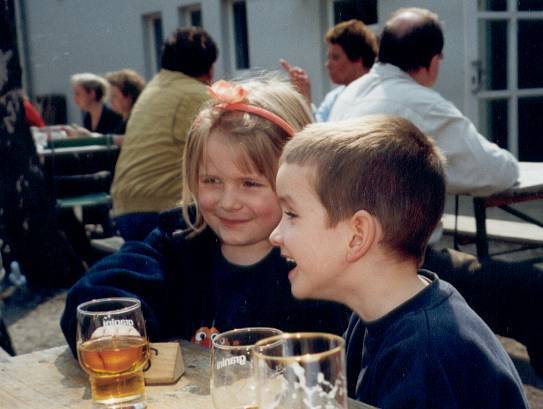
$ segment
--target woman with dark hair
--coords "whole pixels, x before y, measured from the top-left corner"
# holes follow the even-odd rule
[[[111,106],[114,111],[122,116],[123,120],[121,124],[113,133],[120,135],[124,135],[127,122],[133,107],[140,94],[145,86],[145,81],[136,71],[129,69],[122,69],[118,71],[107,73],[105,77],[110,86],[110,100]]]

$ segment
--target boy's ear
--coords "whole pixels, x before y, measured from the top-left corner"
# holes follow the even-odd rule
[[[355,261],[364,256],[377,241],[380,240],[380,226],[378,220],[368,212],[365,210],[358,210],[352,217],[350,221],[351,225],[351,231],[352,233],[348,245],[347,260],[351,262]]]

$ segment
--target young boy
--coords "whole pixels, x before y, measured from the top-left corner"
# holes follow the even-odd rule
[[[434,143],[409,121],[393,116],[368,116],[354,121],[310,125],[288,142],[281,157],[276,186],[283,213],[281,221],[270,237],[273,244],[280,247],[283,256],[295,261],[298,266],[289,273],[293,295],[298,298],[318,298],[344,303],[354,311],[346,334],[349,395],[370,404],[385,408],[526,408],[527,404],[521,381],[510,359],[492,332],[451,285],[441,280],[432,272],[419,269],[428,239],[443,212],[445,191],[444,162]]]

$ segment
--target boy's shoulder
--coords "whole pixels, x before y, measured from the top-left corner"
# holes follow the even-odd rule
[[[507,403],[520,408],[523,398],[522,385],[514,366],[496,337],[454,288],[431,273],[421,272],[426,276],[433,277],[432,283],[423,291],[380,321],[367,324],[362,351],[370,364],[366,370],[366,381],[363,385],[373,391],[380,379],[388,379],[403,375],[413,379],[419,378],[421,382],[412,382],[407,388],[418,391],[420,398],[442,404],[445,408],[448,400],[456,400],[456,407],[472,407],[480,404],[484,407],[507,407]],[[402,399],[413,393],[398,385],[398,392]],[[356,328],[356,323],[351,322],[350,328]],[[500,401],[507,402],[506,406],[500,405]],[[385,393],[376,391],[377,395]]]
[[[421,275],[433,280],[426,289],[398,308],[398,313],[387,325],[386,332],[395,334],[399,337],[404,339],[412,337],[417,338],[419,343],[424,341],[428,352],[433,352],[439,360],[451,357],[454,361],[458,361],[459,354],[466,357],[470,355],[490,355],[491,357],[506,358],[506,354],[498,340],[483,320],[475,313],[456,289],[449,283],[440,279],[433,273],[426,271],[420,271]],[[455,354],[450,353],[454,350]]]

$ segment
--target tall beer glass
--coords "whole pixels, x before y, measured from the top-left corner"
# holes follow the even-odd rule
[[[255,376],[257,391],[257,403],[259,409],[312,409],[316,408],[337,409],[347,409],[348,400],[346,386],[345,357],[344,353],[345,343],[342,337],[324,333],[298,333],[290,334],[286,333],[257,342],[253,351]]]
[[[260,327],[250,327],[223,332],[212,339],[211,378],[210,386],[212,399],[215,409],[251,409],[256,408],[256,391],[252,371],[252,350],[256,342],[270,336],[281,334],[280,330],[272,328]]]
[[[78,306],[77,311],[77,349],[79,362],[81,366],[90,377],[92,396],[96,408],[103,408],[142,409],[146,407],[144,393],[144,379],[143,370],[148,358],[148,343],[140,301],[133,298],[107,298],[89,301]]]

